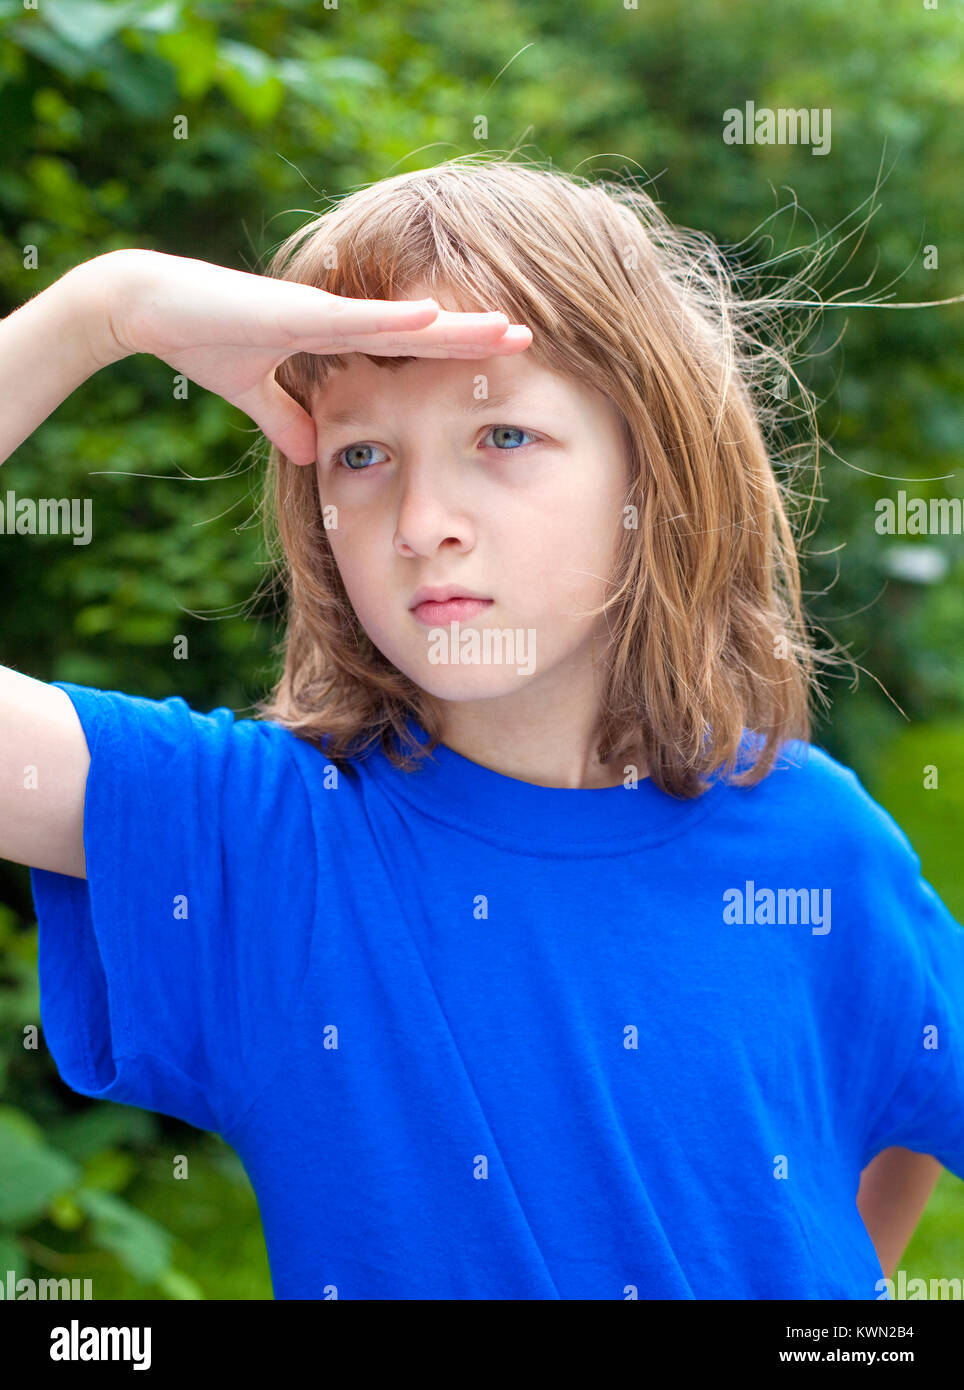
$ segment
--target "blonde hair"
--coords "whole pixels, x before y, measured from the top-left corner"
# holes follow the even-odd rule
[[[624,421],[631,468],[625,515],[638,523],[623,530],[604,605],[611,640],[596,750],[602,763],[641,755],[653,783],[678,798],[698,796],[713,772],[744,786],[767,776],[785,739],[810,739],[810,702],[818,653],[804,625],[796,544],[788,516],[790,479],[779,482],[765,437],[779,419],[774,379],[796,379],[778,342],[764,343],[756,330],[773,326],[774,299],[745,301],[734,290],[734,274],[708,236],[672,225],[647,193],[631,184],[594,182],[528,163],[473,154],[377,182],[350,193],[279,246],[266,273],[350,297],[397,299],[442,290],[463,310],[498,308],[534,332],[527,354],[536,364],[594,385],[616,405]],[[432,701],[374,647],[353,611],[328,541],[313,467],[295,467],[272,445],[264,500],[270,549],[279,558],[288,601],[283,674],[257,713],[320,745],[336,765],[379,744],[396,765],[410,771],[423,755],[405,732],[412,715],[436,747],[442,728]],[[277,382],[306,410],[318,386],[351,358],[298,353],[277,368]],[[748,757],[739,757],[744,729],[756,732]],[[409,358],[371,357],[388,370]]]

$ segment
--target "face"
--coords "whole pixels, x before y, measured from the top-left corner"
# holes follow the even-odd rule
[[[582,382],[548,372],[523,353],[482,359],[413,359],[395,370],[377,366],[357,353],[317,391],[313,403],[318,449],[317,479],[332,550],[356,615],[374,644],[390,662],[438,702],[530,700],[534,689],[557,705],[575,685],[572,673],[590,669],[608,632],[605,617],[586,614],[604,601],[621,530],[629,463],[618,412],[608,398]],[[453,587],[489,601],[483,607],[413,608],[419,588]]]

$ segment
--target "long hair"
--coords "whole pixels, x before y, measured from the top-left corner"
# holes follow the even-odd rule
[[[460,310],[499,309],[534,331],[528,354],[539,365],[596,386],[621,412],[630,464],[622,531],[604,605],[609,642],[596,748],[603,764],[640,756],[655,785],[678,798],[698,796],[714,772],[745,786],[767,775],[784,740],[810,738],[816,662],[827,658],[813,644],[803,619],[797,547],[788,514],[793,479],[778,477],[765,436],[776,415],[773,381],[793,375],[779,344],[760,339],[761,309],[736,293],[733,271],[708,236],[672,225],[646,191],[629,184],[594,182],[528,163],[471,155],[376,182],[346,195],[279,246],[266,273],[348,297],[407,299],[412,288],[443,290]],[[352,609],[328,541],[313,468],[295,466],[271,446],[264,505],[270,546],[280,563],[288,607],[282,676],[257,713],[322,746],[335,765],[380,745],[396,765],[410,771],[438,743],[442,724],[428,696],[375,649]],[[297,353],[279,366],[275,379],[306,410],[317,387],[350,358]],[[413,744],[404,726],[411,716],[429,734],[427,746]],[[389,370],[410,359],[374,356],[368,359]],[[758,734],[745,757],[744,730]]]

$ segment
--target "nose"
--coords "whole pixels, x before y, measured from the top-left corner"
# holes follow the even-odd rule
[[[405,556],[434,554],[440,547],[462,550],[471,549],[475,541],[475,528],[464,499],[466,482],[464,474],[459,478],[456,462],[446,466],[437,455],[410,461],[402,480],[393,543],[397,552]]]

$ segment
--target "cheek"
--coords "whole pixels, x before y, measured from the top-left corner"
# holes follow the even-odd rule
[[[615,556],[621,512],[609,499],[587,496],[581,488],[579,494],[564,506],[548,508],[519,544],[517,564],[513,564],[514,572],[530,581],[534,598],[564,595],[584,598],[593,605],[600,601],[600,590],[605,587]]]
[[[356,610],[368,605],[377,594],[379,571],[365,527],[358,524],[357,519],[346,516],[344,510],[340,510],[337,517],[338,524],[328,531],[328,539],[341,579]]]

